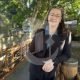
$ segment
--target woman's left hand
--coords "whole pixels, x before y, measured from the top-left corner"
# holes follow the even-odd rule
[[[49,61],[44,61],[45,64],[43,65],[42,69],[46,72],[51,72],[54,68],[54,61],[53,63],[52,59],[47,60]]]

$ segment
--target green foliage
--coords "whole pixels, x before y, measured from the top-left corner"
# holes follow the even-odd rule
[[[10,23],[9,19],[4,15],[2,14],[0,14],[0,20],[1,22],[0,27],[8,26]]]
[[[0,13],[6,15],[10,22],[11,23],[13,24],[11,25],[16,24],[17,27],[17,24],[20,28],[22,26],[22,22],[27,18],[30,17],[34,17],[41,20],[44,20],[45,16],[46,17],[48,10],[52,7],[56,5],[57,6],[62,6],[64,8],[65,14],[65,20],[70,20],[77,19],[79,24],[80,22],[80,0],[1,0],[0,3]]]

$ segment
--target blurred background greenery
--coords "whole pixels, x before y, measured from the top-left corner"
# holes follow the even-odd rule
[[[23,21],[28,18],[33,17],[35,21],[35,19],[37,19],[41,20],[43,22],[45,19],[47,13],[50,8],[54,6],[60,6],[64,8],[64,13],[65,21],[77,20],[77,26],[75,31],[73,32],[79,34],[80,36],[80,0],[0,0],[0,27],[5,26],[6,28],[11,27],[8,29],[12,30],[11,29],[19,27],[17,28],[21,28],[22,26]],[[3,22],[4,24],[4,25],[2,24]]]

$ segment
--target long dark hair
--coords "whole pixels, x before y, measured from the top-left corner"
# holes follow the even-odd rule
[[[64,9],[60,7],[53,7],[50,9],[49,10],[47,14],[47,16],[45,22],[47,25],[48,23],[48,16],[51,10],[53,9],[57,9],[61,10],[61,15],[62,13],[61,18],[62,16],[61,21],[60,23],[59,23],[57,31],[59,35],[66,36],[67,35],[69,30],[65,27],[64,20]]]

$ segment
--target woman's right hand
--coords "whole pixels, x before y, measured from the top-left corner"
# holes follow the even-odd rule
[[[50,60],[44,62],[44,64],[42,68],[43,71],[47,72],[51,72],[54,68],[54,61],[53,63],[52,59],[48,59]]]

